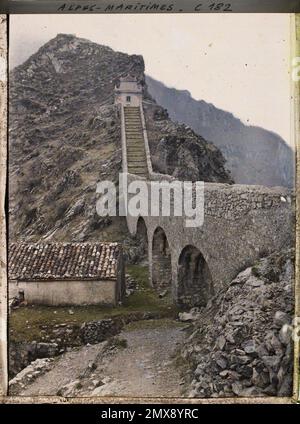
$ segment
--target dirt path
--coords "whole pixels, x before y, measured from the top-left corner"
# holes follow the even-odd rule
[[[19,395],[55,395],[59,391],[66,396],[87,396],[91,395],[106,396],[130,396],[134,397],[149,396],[180,396],[182,391],[182,384],[178,369],[175,365],[173,359],[176,350],[183,341],[185,333],[173,321],[167,322],[162,327],[158,320],[157,324],[153,321],[154,328],[141,328],[123,331],[118,337],[126,340],[127,347],[120,346],[109,354],[104,348],[106,343],[90,346],[85,346],[76,351],[68,352],[61,356],[55,363],[51,370],[40,376],[25,389],[21,391]]]

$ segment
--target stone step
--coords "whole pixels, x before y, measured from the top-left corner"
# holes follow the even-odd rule
[[[136,159],[135,160],[131,159],[129,160],[128,161],[128,166],[130,167],[134,167],[143,168],[147,169],[147,164],[140,160]]]
[[[128,160],[133,157],[134,158],[138,157],[141,158],[143,159],[141,160],[146,160],[146,157],[144,152],[137,152],[139,153],[130,151],[128,153],[127,151],[127,156]]]
[[[146,164],[146,159],[145,155],[141,156],[138,157],[129,155],[128,157],[127,155],[127,161],[129,164],[130,160],[136,161],[139,160],[141,164],[142,162]]]
[[[132,146],[127,146],[127,151],[132,153],[135,154],[141,154],[141,153],[145,154],[145,149],[142,147],[138,146],[138,148],[133,147],[132,149]]]
[[[147,169],[146,166],[142,167],[138,167],[137,165],[132,165],[128,164],[128,168],[129,172],[136,173],[147,173]]]
[[[135,161],[139,160],[140,161],[145,161],[145,156],[142,154],[138,155],[128,154],[127,156],[127,160],[128,162],[132,160]]]
[[[138,152],[136,153],[142,152],[140,153],[145,153],[145,151],[144,146],[140,145],[141,146],[135,146],[127,145],[127,151],[129,151],[134,153]]]
[[[137,154],[134,152],[135,153],[129,152],[127,152],[127,159],[129,162],[130,158],[132,158],[136,159],[138,156],[141,160],[146,161],[146,157],[144,152],[141,152]]]
[[[138,138],[143,140],[144,139],[141,133],[138,133],[126,132],[126,135],[130,136],[134,138]]]
[[[144,144],[143,140],[139,140],[127,138],[127,144],[128,146],[132,146],[136,147],[143,146],[144,148]]]
[[[132,107],[124,107],[125,117],[125,127],[127,155],[127,160],[128,172],[141,176],[148,177],[148,172],[143,133],[142,123],[140,113],[140,109]]]
[[[143,140],[139,140],[129,139],[127,137],[127,144],[128,146],[139,147],[143,147],[144,149],[144,145]]]
[[[139,140],[127,139],[127,144],[128,146],[139,147],[143,147],[144,149],[144,145],[143,140]]]
[[[141,153],[137,155],[134,153],[131,152],[127,154],[127,160],[129,161],[130,159],[134,159],[136,160],[138,158],[144,161],[146,161],[146,159],[145,154],[141,152]]]
[[[144,146],[141,145],[137,146],[131,145],[127,145],[127,150],[134,152],[145,152]]]
[[[127,149],[128,151],[137,152],[145,152],[144,146],[140,145],[141,146],[127,145]]]
[[[131,174],[139,175],[143,177],[147,177],[148,175],[148,171],[146,170],[141,170],[132,168],[128,168],[128,172]]]
[[[144,162],[135,163],[137,162],[133,163],[134,162],[128,162],[128,166],[133,167],[140,169],[144,169],[146,168],[147,170],[147,166],[146,161],[142,161]]]
[[[147,170],[147,167],[145,163],[144,166],[140,166],[140,161],[130,161],[130,163],[128,163],[128,167],[132,168],[136,168],[144,170]]]
[[[144,149],[144,144],[143,140],[139,140],[127,138],[127,145],[129,146],[138,147],[142,146]]]

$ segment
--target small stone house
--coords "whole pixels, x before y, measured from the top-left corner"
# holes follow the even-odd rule
[[[23,294],[24,300],[29,304],[58,305],[107,305],[116,306],[122,299],[125,293],[125,277],[122,247],[119,243],[22,243],[11,243],[9,247],[8,258],[9,298]]]
[[[136,78],[129,75],[128,76],[120,78],[120,83],[115,88],[115,104],[121,104],[125,106],[129,106],[136,107],[140,106],[142,99],[142,86],[138,83]]]

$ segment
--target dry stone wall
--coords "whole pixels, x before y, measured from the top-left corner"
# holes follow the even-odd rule
[[[232,185],[209,183],[204,183],[204,222],[202,226],[191,228],[186,227],[186,217],[169,216],[150,216],[150,212],[143,218],[147,229],[150,282],[152,282],[153,266],[155,267],[153,253],[153,239],[154,233],[158,227],[162,228],[166,236],[171,253],[172,273],[172,287],[173,297],[177,302],[180,289],[178,285],[178,263],[181,252],[187,246],[191,245],[198,249],[204,258],[211,275],[214,292],[227,285],[237,274],[241,270],[252,264],[260,257],[293,245],[294,241],[294,196],[292,191],[281,187],[273,188],[258,186]],[[139,216],[127,216],[127,224],[131,234],[136,234]],[[162,175],[155,174],[156,181],[173,180]],[[147,181],[148,191],[148,202],[150,206],[151,196],[150,181]],[[137,180],[136,176],[128,174],[128,181]]]

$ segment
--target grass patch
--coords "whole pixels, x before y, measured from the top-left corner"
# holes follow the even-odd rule
[[[9,317],[9,327],[10,339],[14,341],[38,341],[42,340],[42,329],[43,325],[52,326],[63,323],[80,325],[85,322],[107,318],[122,317],[137,313],[151,313],[171,317],[177,312],[177,308],[171,302],[170,295],[160,299],[152,287],[149,286],[148,279],[148,267],[144,267],[136,265],[129,265],[126,270],[138,283],[139,289],[127,298],[125,298],[122,306],[112,307],[108,307],[95,305],[87,306],[56,306],[58,307],[35,305],[20,308],[13,311]]]
[[[174,310],[176,309],[172,303],[170,294],[162,298],[159,298],[158,294],[149,284],[149,275],[147,266],[129,265],[127,268],[127,273],[131,275],[134,279],[134,280],[138,282],[139,288],[135,293],[125,300],[124,305],[125,308],[129,308],[138,311],[160,312],[164,312],[167,310]]]
[[[258,265],[253,265],[255,266],[252,266],[251,270],[253,275],[257,277],[261,276],[260,275],[259,269]]]
[[[111,347],[119,349],[123,349],[127,348],[128,344],[126,339],[124,338],[116,337],[112,337],[114,338],[109,339],[107,346],[107,347]]]

